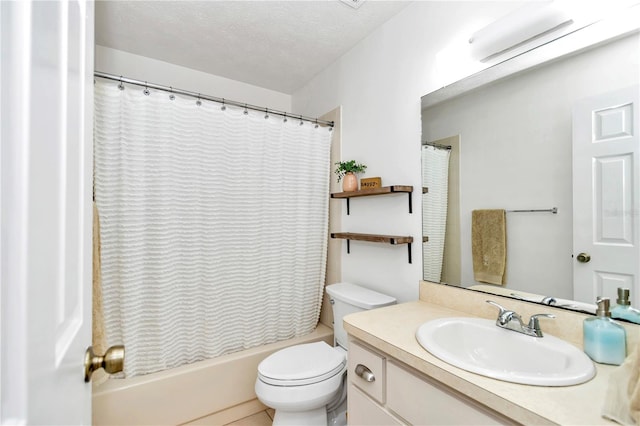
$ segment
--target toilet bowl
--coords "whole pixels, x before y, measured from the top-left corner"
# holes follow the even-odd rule
[[[297,345],[278,351],[263,361],[259,366],[255,390],[258,397],[265,405],[277,409],[273,424],[309,424],[326,425],[326,406],[337,399],[340,395],[346,370],[346,351],[340,347],[335,348],[322,341],[307,344]]]
[[[341,283],[327,286],[327,292],[330,296],[334,315],[334,347],[322,341],[307,344],[295,345],[276,352],[264,359],[258,367],[258,376],[255,386],[256,395],[263,404],[275,409],[274,426],[291,425],[341,426],[346,425],[346,371],[347,367],[346,334],[342,326],[342,317],[349,313],[385,306],[395,303],[394,298],[348,283]]]

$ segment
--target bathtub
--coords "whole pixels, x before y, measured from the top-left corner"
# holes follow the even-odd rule
[[[202,361],[169,370],[128,379],[112,379],[94,387],[92,401],[92,425],[173,425],[189,423],[198,424],[226,424],[266,409],[256,398],[254,391],[254,385],[257,375],[257,366],[266,356],[282,348],[296,344],[313,342],[322,340],[333,345],[333,330],[320,323],[314,332],[302,337],[259,347],[209,360]]]

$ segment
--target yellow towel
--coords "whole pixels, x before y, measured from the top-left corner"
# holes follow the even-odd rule
[[[474,210],[472,213],[472,250],[474,277],[476,281],[500,285],[505,284],[506,256],[506,212],[502,209],[494,209],[492,210]]]
[[[104,354],[107,348],[104,330],[103,302],[102,295],[101,268],[101,251],[99,214],[95,201],[93,204],[93,270],[92,274],[93,278],[92,328],[92,344],[94,353],[101,355]],[[101,369],[93,373],[92,381],[94,385],[99,385],[108,379],[108,375]]]
[[[606,418],[617,422],[624,425],[636,425],[640,424],[640,345],[636,345],[635,350],[627,357],[622,365],[614,370],[610,375],[608,387],[602,412],[602,416]]]

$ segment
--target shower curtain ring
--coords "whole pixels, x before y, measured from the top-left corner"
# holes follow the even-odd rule
[[[150,92],[147,86],[147,82],[145,80],[145,89],[143,91],[144,95],[149,96],[150,94]]]
[[[269,118],[268,108],[265,108],[265,114],[264,118],[267,119]]]
[[[300,115],[300,121],[299,125],[302,126],[304,123],[302,117],[302,115]]]
[[[247,104],[245,103],[244,111],[243,113],[244,115],[248,115],[249,114],[247,108]]]
[[[120,78],[118,86],[117,86],[119,90],[123,91],[125,88],[125,87],[122,81],[122,76],[121,74]]]
[[[318,122],[318,118],[316,118],[315,123],[315,128],[318,128],[319,126]]]
[[[198,97],[196,103],[197,106],[201,106],[202,104],[201,100],[200,99],[201,94],[199,93],[198,92]]]
[[[175,98],[175,97],[173,93],[173,89],[174,88],[170,87],[170,94],[169,99],[173,101]]]
[[[226,99],[222,98],[222,105],[221,110],[224,111],[226,110],[225,100]]]
[[[284,116],[283,122],[287,123],[286,122],[288,121],[287,117],[287,113],[285,111]]]

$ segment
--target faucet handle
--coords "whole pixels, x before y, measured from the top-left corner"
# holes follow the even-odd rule
[[[542,331],[540,327],[539,320],[539,318],[555,318],[555,315],[551,314],[536,314],[531,316],[528,324],[528,328],[535,332],[538,337],[542,337],[543,336]]]
[[[508,310],[499,304],[495,302],[490,300],[486,300],[486,302],[498,308],[499,312],[496,322],[497,325],[503,326],[509,322],[510,322],[513,317],[516,316],[520,319],[515,312]]]
[[[499,304],[495,302],[490,300],[486,300],[486,303],[488,303],[498,308],[499,310],[499,316],[500,316],[507,312],[507,309],[506,309],[502,306]]]

